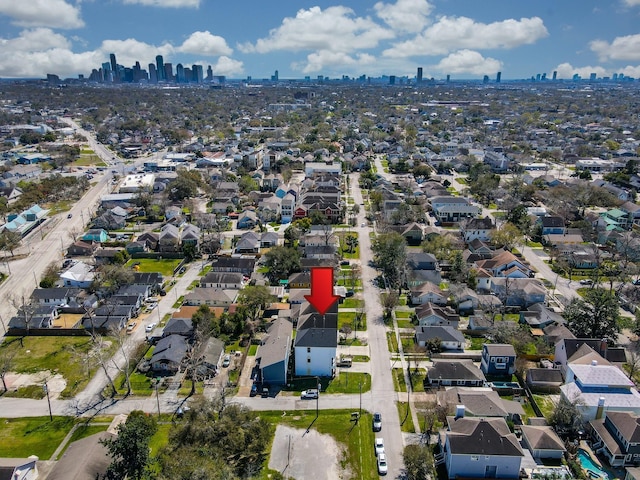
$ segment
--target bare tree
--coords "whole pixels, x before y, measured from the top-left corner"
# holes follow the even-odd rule
[[[36,307],[30,300],[27,294],[24,291],[9,298],[12,305],[17,311],[19,316],[21,316],[24,322],[26,333],[28,336],[32,325],[35,313]]]
[[[0,380],[2,381],[4,392],[7,392],[8,390],[6,382],[6,375],[13,369],[14,365],[14,359],[18,351],[17,349],[7,348],[5,344],[5,348],[0,349]]]
[[[102,335],[94,333],[91,337],[93,344],[93,353],[98,363],[106,376],[112,391],[112,396],[116,394],[117,390],[112,377],[111,376],[108,369],[108,362],[110,361],[110,357],[108,357],[108,345]]]
[[[125,329],[112,326],[110,329],[110,336],[117,342],[118,348],[124,360],[124,365],[121,367],[117,364],[114,357],[112,357],[112,363],[116,369],[123,373],[125,377],[125,381],[127,390],[124,396],[128,396],[131,394],[132,390],[130,378],[131,374],[131,367],[130,344],[129,337]]]

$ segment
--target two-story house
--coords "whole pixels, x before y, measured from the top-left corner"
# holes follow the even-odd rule
[[[514,347],[510,344],[483,344],[480,370],[486,375],[512,375],[515,371],[516,353]]]
[[[415,313],[419,326],[449,326],[455,329],[458,328],[460,318],[458,314],[449,307],[443,307],[430,303],[426,303],[417,307]]]
[[[484,386],[486,379],[482,371],[475,366],[471,360],[465,359],[450,359],[445,360],[434,360],[432,367],[427,369],[427,374],[425,382],[432,387],[447,386],[460,386],[479,387]]]
[[[500,417],[472,417],[457,416],[447,418],[447,430],[441,433],[440,442],[449,479],[462,478],[496,478],[515,479],[519,478],[521,462],[524,455],[523,449],[515,435],[510,430],[504,418]]]
[[[491,240],[491,232],[495,229],[495,225],[489,217],[485,217],[483,218],[472,218],[461,224],[461,233],[466,244],[468,244],[475,240],[479,240],[483,242],[487,242]]]
[[[591,429],[591,434],[593,441],[593,449],[604,455],[611,466],[616,467],[628,465],[638,465],[640,462],[640,417],[632,412],[614,411],[608,411],[603,418],[598,418],[589,422]]]
[[[316,313],[305,314],[298,319],[297,331],[294,343],[295,375],[300,376],[315,376],[330,377],[335,374],[338,336],[337,323],[337,303],[323,316]],[[304,302],[300,307],[299,312],[305,311],[309,302]]]
[[[209,272],[200,279],[200,287],[209,288],[230,289],[234,289],[238,290],[242,288],[243,284],[243,275],[240,273],[214,272]]]

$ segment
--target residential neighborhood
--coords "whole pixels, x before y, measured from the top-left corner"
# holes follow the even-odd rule
[[[639,126],[637,116],[621,107],[637,93],[634,87],[581,83],[491,85],[464,83],[422,86],[280,85],[251,89],[234,83],[212,91],[192,88],[168,89],[164,105],[148,89],[101,90],[77,83],[50,99],[51,84],[9,85],[3,91],[0,259],[3,340],[0,345],[1,417],[17,424],[31,418],[55,423],[58,434],[46,450],[28,442],[4,450],[0,433],[0,469],[20,478],[57,478],[79,448],[86,452],[92,475],[103,475],[110,462],[109,446],[130,422],[157,421],[152,452],[161,478],[172,478],[171,448],[181,448],[167,426],[184,433],[232,414],[243,419],[236,429],[248,434],[233,447],[252,453],[251,462],[223,456],[237,478],[287,478],[280,449],[318,449],[342,478],[400,477],[422,467],[423,478],[638,478],[637,426],[640,421],[640,328],[637,317],[640,300]],[[186,125],[183,117],[195,100],[225,104],[230,111],[197,115]],[[296,113],[273,112],[273,104],[309,105]],[[113,98],[118,110],[96,107],[101,91]],[[611,105],[607,113],[593,111],[587,94]],[[314,283],[315,270],[329,269],[333,284]],[[333,300],[325,311],[315,303],[319,289]],[[159,123],[151,111],[168,106],[175,110]],[[13,434],[38,435],[38,430],[17,427]],[[304,455],[287,459],[306,466]]]

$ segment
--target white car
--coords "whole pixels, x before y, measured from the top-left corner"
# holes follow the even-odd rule
[[[301,399],[317,399],[319,394],[317,389],[308,389],[310,390],[305,390],[301,392]]]
[[[378,471],[380,475],[386,475],[388,471],[387,461],[386,458],[386,454],[382,453],[378,455],[377,460],[377,465]]]
[[[129,323],[126,329],[126,332],[129,334],[131,334],[135,328],[137,324],[136,322]]]
[[[376,456],[378,456],[385,453],[384,450],[384,441],[382,437],[376,437],[374,442],[375,452]]]
[[[155,328],[156,324],[155,322],[150,324],[145,327],[145,331],[148,333],[152,331]]]
[[[366,226],[364,222],[362,224],[361,222],[361,227],[365,227]]]

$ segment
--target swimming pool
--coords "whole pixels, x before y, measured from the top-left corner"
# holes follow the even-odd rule
[[[588,473],[591,478],[608,480],[608,474],[604,471],[597,465],[593,461],[588,453],[582,449],[579,449],[577,457],[581,465]]]

